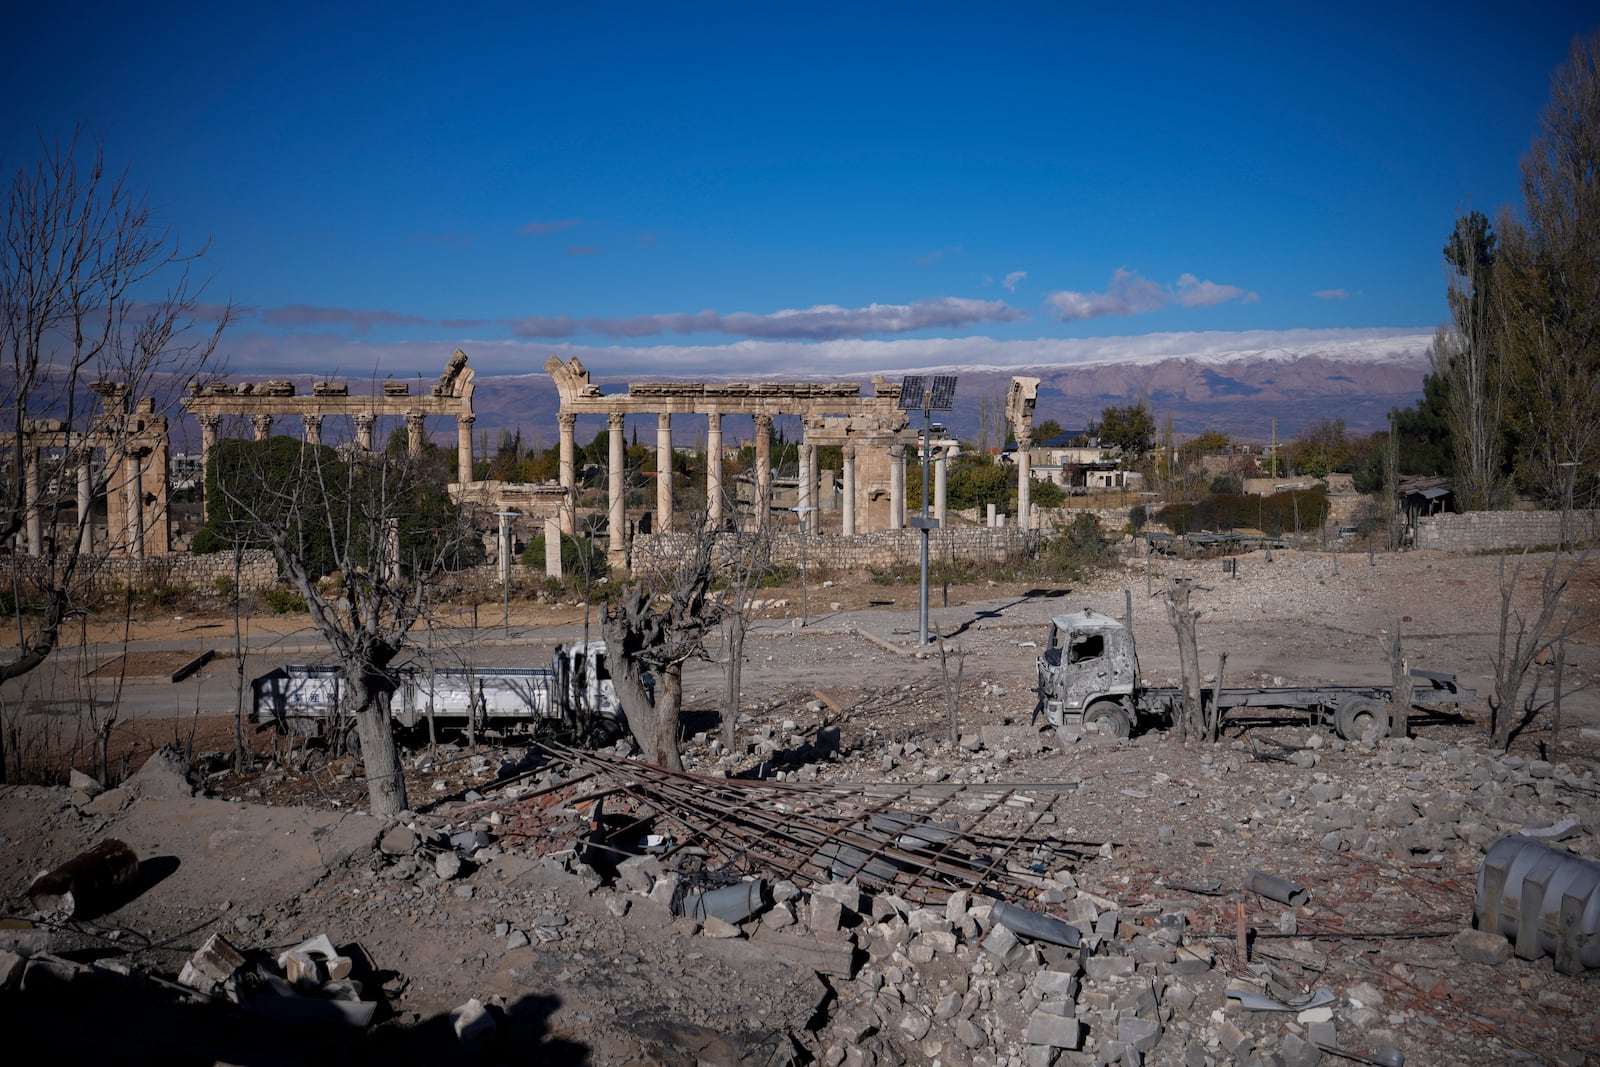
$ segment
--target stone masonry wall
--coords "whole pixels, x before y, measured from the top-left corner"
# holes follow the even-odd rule
[[[1557,544],[1562,538],[1560,511],[1499,511],[1427,516],[1417,519],[1416,547],[1459,552],[1490,551],[1507,548]],[[1569,536],[1578,541],[1594,541],[1600,528],[1600,511],[1573,512],[1573,528]]]
[[[847,538],[836,536],[815,536],[806,542],[804,550],[806,565],[844,570],[917,563],[920,558],[921,533],[915,529],[904,529],[896,531],[878,531]],[[948,557],[999,561],[1029,549],[1037,536],[1015,527],[995,528],[961,527],[933,531],[930,537],[930,559]],[[633,543],[633,566],[636,572],[674,565],[691,551],[692,534],[640,535]],[[801,539],[793,533],[772,534],[771,555],[773,562],[798,565],[801,561]],[[730,551],[734,541],[728,539]]]
[[[231,582],[234,577],[234,555],[230,550],[201,555],[179,554],[143,560],[111,558],[104,561],[101,573],[106,579],[150,585],[186,586],[203,591],[215,589],[218,578],[225,578]],[[278,568],[270,550],[258,549],[245,551],[240,562],[240,586],[247,591],[256,591],[274,586],[278,576]]]

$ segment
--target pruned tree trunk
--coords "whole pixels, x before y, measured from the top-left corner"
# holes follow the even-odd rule
[[[733,752],[737,739],[737,722],[741,701],[743,649],[748,626],[743,611],[738,611],[730,616],[727,632],[727,654],[729,658],[726,670],[726,687],[721,726],[721,738],[724,749],[729,752]]]
[[[935,629],[940,659],[941,678],[947,706],[949,740],[952,747],[958,745],[960,740],[959,711],[960,694],[964,669],[965,653],[958,649],[955,653],[957,664],[955,675],[951,677],[949,666],[950,655],[941,632]]]
[[[376,818],[392,818],[408,808],[407,792],[390,717],[391,684],[385,679],[374,679],[357,666],[357,677],[351,677],[351,667],[346,667],[346,676],[354,707],[353,720],[361,750],[360,757],[368,786],[370,814]]]
[[[1191,586],[1186,580],[1175,579],[1166,592],[1168,617],[1175,631],[1179,655],[1181,686],[1180,708],[1176,718],[1180,737],[1186,744],[1191,736],[1198,738],[1203,736],[1204,728],[1201,682],[1196,631],[1197,613],[1190,604]]]
[[[1388,652],[1388,658],[1391,666],[1393,697],[1391,708],[1390,735],[1394,737],[1409,737],[1409,712],[1412,696],[1412,685],[1408,665],[1404,657],[1401,627],[1401,620],[1397,618],[1394,622]]]

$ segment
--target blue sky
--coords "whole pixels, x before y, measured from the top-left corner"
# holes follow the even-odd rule
[[[1053,351],[1085,339],[1310,330],[1424,333],[1446,316],[1439,250],[1456,214],[1516,204],[1518,164],[1573,35],[1600,29],[1592,3],[1361,5],[1300,12],[1279,5],[1142,4],[1121,14],[1069,5],[513,5],[449,12],[437,5],[65,6],[8,14],[1,66],[0,156],[10,171],[81,121],[149,192],[155,211],[191,244],[209,240],[210,296],[239,306],[224,346],[239,371],[436,372],[456,345],[485,373],[537,372],[550,351],[579,351],[596,374],[807,373],[820,367],[937,364],[941,350]]]

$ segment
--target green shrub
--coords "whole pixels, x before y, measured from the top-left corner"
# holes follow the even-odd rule
[[[223,550],[230,546],[211,526],[202,526],[191,539],[190,550],[192,554],[201,555],[212,554]]]
[[[272,612],[279,615],[304,612],[308,609],[304,598],[296,591],[286,586],[275,586],[263,593],[263,599]]]
[[[561,539],[561,562],[564,584],[570,587],[581,589],[584,583],[584,563],[588,564],[588,578],[592,584],[610,576],[606,546],[593,541],[582,541],[570,535],[562,534]],[[545,537],[541,534],[531,539],[521,557],[521,562],[525,566],[542,572],[545,564]]]

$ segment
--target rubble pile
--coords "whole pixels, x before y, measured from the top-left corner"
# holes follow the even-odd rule
[[[562,1038],[600,1064],[639,1061],[851,1065],[1267,1065],[1530,1062],[1576,1067],[1600,1041],[1600,995],[1585,974],[1565,973],[1541,950],[1474,922],[1475,892],[1487,851],[1512,833],[1580,857],[1600,858],[1600,781],[1589,745],[1500,755],[1463,721],[1428,720],[1409,738],[1347,742],[1305,725],[1232,729],[1221,744],[1184,747],[1168,734],[1121,739],[1090,729],[1064,747],[1017,715],[1003,680],[974,669],[958,740],[950,740],[936,683],[863,687],[860,700],[772,700],[741,719],[737,752],[707,734],[690,737],[684,755],[700,774],[670,775],[629,758],[628,744],[585,754],[552,747],[444,752],[419,758],[418,810],[365,830],[367,847],[334,849],[310,885],[274,899],[234,891],[170,921],[171,931],[195,931],[179,956],[106,925],[86,927],[58,902],[24,906],[36,928],[0,933],[0,994],[66,995],[112,979],[218,1003],[264,1002],[292,1012],[369,1012],[371,1039],[436,1023],[454,1051],[507,1059]],[[86,778],[40,805],[26,841],[85,841],[45,865],[185,802],[244,812],[252,806],[189,796],[200,783],[168,755],[140,787],[106,791]],[[82,963],[63,947],[86,929],[125,953]],[[243,832],[224,819],[199,838],[211,848]],[[518,1015],[539,998],[554,1001],[532,1026]]]

